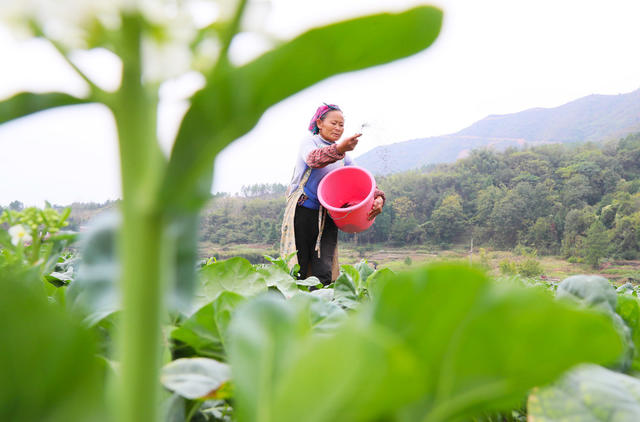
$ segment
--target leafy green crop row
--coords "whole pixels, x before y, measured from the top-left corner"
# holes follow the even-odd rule
[[[441,421],[460,420],[513,409],[528,396],[528,416],[534,420],[558,420],[581,411],[581,420],[609,420],[615,415],[625,421],[639,416],[640,400],[633,398],[640,381],[623,373],[640,368],[640,307],[635,287],[626,284],[616,291],[606,279],[593,276],[573,276],[560,283],[537,283],[526,287],[490,281],[482,272],[465,266],[440,264],[397,275],[389,270],[374,271],[366,262],[343,266],[339,279],[324,289],[315,278],[296,280],[282,258],[271,258],[271,265],[252,265],[242,257],[223,261],[209,260],[198,271],[199,284],[192,306],[172,310],[165,318],[165,361],[160,382],[165,386],[164,415],[166,421],[340,421]],[[2,420],[35,420],[45,407],[53,410],[52,421],[104,412],[104,392],[112,376],[120,369],[112,343],[119,321],[118,288],[114,249],[117,218],[101,222],[82,238],[83,258],[61,259],[70,280],[56,284],[46,275],[38,279],[61,292],[50,296],[67,299],[66,311],[59,301],[46,301],[42,290],[24,289],[24,278],[5,263],[2,282],[8,293],[2,309],[5,319],[19,317],[19,323],[3,329],[1,335],[15,347],[3,350],[2,362],[23,362],[2,376]],[[84,386],[81,392],[52,400],[47,389],[32,390],[35,371],[45,371],[48,385]],[[33,341],[47,350],[49,357],[30,367],[25,359],[42,350]],[[591,362],[608,366],[581,366],[554,381],[574,365]],[[608,400],[593,395],[603,390]],[[72,356],[59,355],[68,349]],[[75,394],[85,399],[76,403]]]

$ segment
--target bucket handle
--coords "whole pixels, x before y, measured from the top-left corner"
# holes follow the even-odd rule
[[[338,218],[333,218],[332,216],[332,220],[335,221],[339,221],[349,216],[353,211],[354,210],[349,210],[351,211],[348,211],[345,215]]]

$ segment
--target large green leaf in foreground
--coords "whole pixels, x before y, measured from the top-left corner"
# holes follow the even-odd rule
[[[615,372],[596,365],[584,365],[570,372],[556,383],[549,387],[536,391],[529,396],[528,405],[528,413],[529,421],[536,422],[573,421],[580,422],[630,422],[640,420],[640,380],[627,375]]]
[[[7,272],[5,267],[0,273],[0,321],[0,340],[0,421],[45,422],[103,421],[104,412],[100,405],[103,385],[101,364],[96,356],[97,349],[95,339],[59,305],[48,303],[41,291],[28,288],[25,277],[17,277]]]
[[[622,351],[622,341],[607,316],[577,309],[561,303],[534,289],[508,288],[490,283],[484,275],[466,267],[440,265],[401,275],[385,284],[375,306],[374,317],[376,321],[402,337],[410,346],[422,364],[422,375],[427,386],[422,402],[409,411],[411,415],[433,421],[448,421],[483,411],[507,409],[518,404],[532,387],[548,383],[577,363],[590,361],[612,363]]]
[[[616,290],[606,278],[593,275],[575,275],[565,279],[559,284],[556,295],[559,300],[568,301],[598,312],[608,316],[624,341],[624,351],[613,366],[624,372],[628,371],[632,366],[637,358],[637,352],[633,332],[638,329],[637,313],[638,309],[633,308],[633,302],[626,301],[624,295],[617,295]],[[623,302],[624,306],[619,306],[619,302]]]
[[[416,363],[403,345],[383,330],[377,330],[366,321],[352,319],[331,335],[311,335],[311,324],[299,302],[288,302],[273,296],[258,298],[239,309],[230,327],[230,362],[232,366],[233,380],[236,386],[237,420],[259,422],[273,421],[284,422],[356,421],[374,420],[376,416],[392,410],[398,404],[406,403],[413,397],[406,395],[406,390],[398,387],[404,383],[414,384]]]
[[[631,337],[634,347],[634,356],[631,366],[631,370],[640,371],[640,303],[637,297],[630,294],[618,294],[618,300],[616,308],[616,313],[621,316],[625,323],[629,328],[631,332]]]
[[[440,265],[378,280],[380,289],[373,303],[358,310],[331,336],[314,334],[294,304],[272,298],[263,298],[245,303],[230,325],[231,363],[237,390],[238,421],[363,421],[395,416],[401,420],[452,421],[493,410],[503,410],[519,403],[531,388],[549,383],[575,364],[585,362],[611,363],[622,351],[622,342],[607,316],[584,310],[579,310],[532,289],[504,289],[494,285],[482,274],[467,267]]]

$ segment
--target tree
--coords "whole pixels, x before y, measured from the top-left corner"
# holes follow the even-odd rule
[[[584,250],[583,243],[587,230],[595,220],[595,216],[590,208],[586,207],[580,210],[574,209],[568,212],[565,218],[564,227],[564,233],[562,243],[562,251],[565,257],[578,256],[583,256]]]
[[[630,216],[625,216],[617,219],[611,240],[611,246],[616,256],[623,259],[637,259],[640,255],[640,211]]]
[[[24,208],[24,206],[22,202],[15,200],[17,201],[12,201],[9,205],[8,209],[15,211],[22,211]]]
[[[511,248],[515,246],[518,240],[519,233],[526,227],[524,218],[528,211],[525,199],[513,190],[509,190],[504,197],[499,200],[495,205],[490,216],[490,222],[494,235],[493,239],[498,246]]]
[[[605,226],[608,229],[612,228],[614,224],[617,211],[617,207],[611,204],[602,208],[601,213],[601,221]]]
[[[588,178],[581,174],[575,174],[566,181],[563,191],[563,203],[572,208],[580,208],[587,204],[592,195],[592,190]]]
[[[552,253],[557,251],[558,239],[558,234],[552,217],[539,217],[534,225],[529,230],[527,234],[527,243],[534,247],[538,251],[542,253]]]
[[[443,198],[441,204],[433,211],[430,221],[431,231],[434,235],[437,241],[441,244],[448,245],[458,238],[463,232],[466,226],[466,220],[464,215],[460,195],[453,193]]]
[[[598,219],[592,223],[588,230],[585,244],[586,250],[585,257],[586,255],[586,262],[592,266],[596,270],[599,266],[600,259],[606,256],[606,252],[608,244],[608,241],[606,229],[602,222]]]
[[[412,200],[405,196],[401,196],[393,200],[391,204],[394,219],[390,236],[393,242],[400,245],[415,243],[416,240],[419,240],[421,231],[418,226],[418,223],[415,217],[416,205]]]

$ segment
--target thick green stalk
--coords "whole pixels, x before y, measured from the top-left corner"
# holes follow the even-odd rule
[[[162,211],[158,208],[156,200],[161,174],[165,165],[156,137],[156,97],[145,89],[142,80],[141,45],[142,31],[142,19],[137,15],[124,15],[119,50],[124,63],[122,84],[111,106],[116,120],[119,139],[123,195],[122,213],[123,221],[120,243],[120,252],[122,267],[121,281],[123,308],[118,347],[121,368],[117,392],[117,412],[114,418],[119,422],[158,421],[159,387],[159,371],[161,351],[161,322],[165,271],[163,271],[166,224]]]

